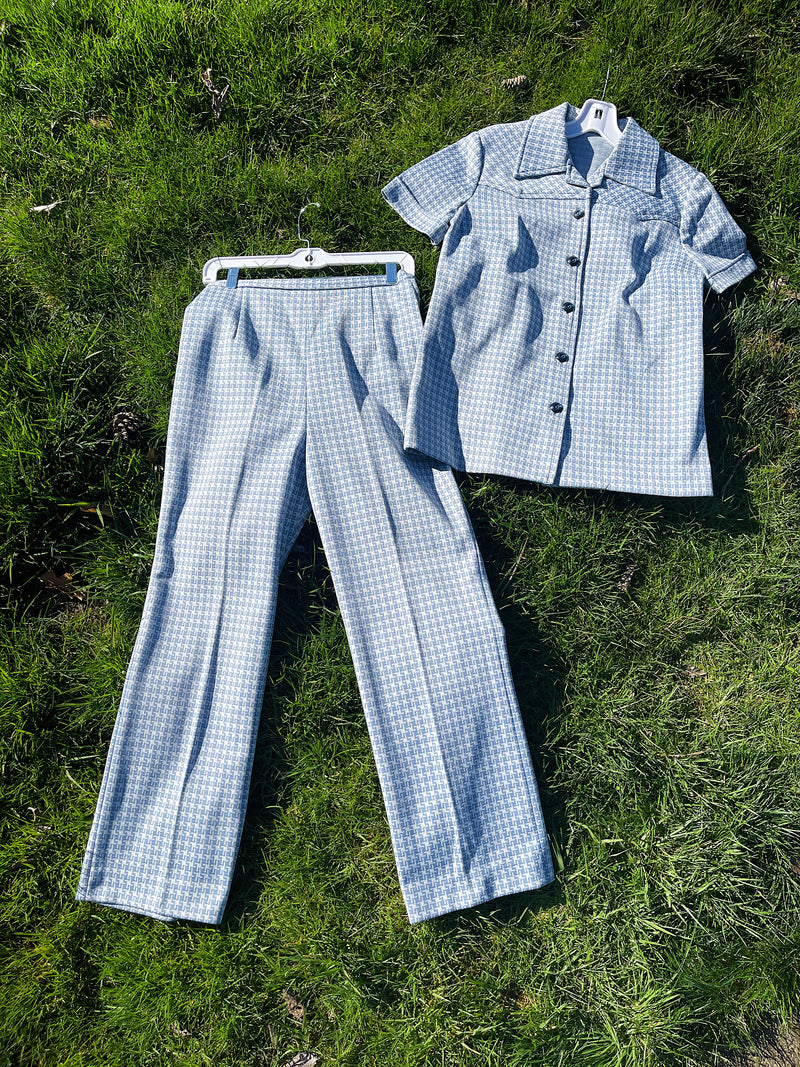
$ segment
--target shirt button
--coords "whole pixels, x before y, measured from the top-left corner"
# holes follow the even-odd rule
[[[562,306],[564,311],[567,313],[571,313],[574,309],[574,304],[568,301],[564,302]]]
[[[556,358],[559,362],[563,363],[568,361],[569,357],[567,353],[563,352],[556,353]]]
[[[585,215],[585,211],[582,209],[576,209],[573,214],[576,219],[580,219],[581,218]]]
[[[557,414],[563,411],[563,405],[558,402],[553,402],[550,406],[552,412]]]
[[[578,257],[572,255],[567,258],[567,262],[570,266],[575,267],[579,265],[580,261]]]

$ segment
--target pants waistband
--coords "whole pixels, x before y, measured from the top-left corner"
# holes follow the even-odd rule
[[[286,289],[295,290],[314,290],[339,289],[404,285],[411,285],[416,289],[416,281],[413,275],[398,269],[396,282],[390,282],[385,274],[329,277],[307,277],[239,279],[237,289],[254,288]],[[227,288],[226,279],[220,279],[207,285],[206,289]]]

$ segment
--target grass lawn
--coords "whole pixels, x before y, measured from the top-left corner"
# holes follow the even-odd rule
[[[0,1066],[283,1065],[303,1049],[341,1067],[544,1067],[706,1065],[797,1015],[800,889],[800,643],[800,5],[772,0],[595,0],[534,3],[448,0],[7,0],[0,22],[0,343],[0,523],[2,562]],[[549,888],[409,927],[400,895],[382,802],[341,618],[313,522],[304,529],[285,571],[246,826],[228,911],[220,928],[154,920],[74,901],[76,883],[152,561],[171,386],[183,309],[201,288],[200,267],[212,255],[293,250],[297,212],[311,199],[322,205],[303,217],[313,242],[331,250],[405,248],[415,255],[424,301],[431,292],[438,253],[381,201],[380,186],[407,166],[472,130],[602,93],[609,48],[615,51],[607,95],[674,153],[708,174],[746,234],[760,271],[730,292],[706,297],[706,400],[715,497],[683,500],[561,489],[487,476],[459,476],[501,613],[559,875]],[[113,415],[132,410],[143,429],[128,446],[112,435]],[[231,87],[218,119],[200,74],[210,67],[215,85]],[[523,72],[529,87],[509,92],[501,81]],[[302,1022],[292,1021],[286,990],[304,1005]]]

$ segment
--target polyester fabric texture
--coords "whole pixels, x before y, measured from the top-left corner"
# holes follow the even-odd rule
[[[470,134],[409,168],[382,189],[385,200],[411,225],[442,245],[433,294],[425,323],[423,351],[411,384],[404,444],[466,471],[501,474],[548,484],[678,496],[701,496],[713,493],[703,414],[703,286],[721,292],[756,269],[741,232],[706,176],[665,150],[631,118],[624,119],[619,145],[611,152],[600,137],[565,138],[565,125],[578,111],[566,102],[522,122],[495,125]]]
[[[508,664],[505,637],[467,513],[450,468],[402,448],[408,387],[422,332],[416,281],[402,272],[393,285],[384,276],[265,280],[209,285],[185,311],[169,423],[162,499],[153,566],[140,626],[124,686],[76,897],[148,915],[220,923],[228,895],[245,814],[256,734],[266,681],[279,572],[308,513],[313,508],[341,608],[385,803],[403,896],[412,922],[548,883],[553,873],[537,788]]]

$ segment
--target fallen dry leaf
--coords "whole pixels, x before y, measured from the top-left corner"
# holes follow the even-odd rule
[[[48,204],[34,206],[30,208],[30,212],[46,212],[48,215],[57,206],[65,202],[64,200],[58,200]]]
[[[71,599],[83,602],[85,599],[85,593],[73,585],[71,573],[65,573],[61,575],[57,575],[52,569],[50,569],[37,577],[38,579],[46,588],[54,590]]]
[[[615,584],[620,591],[627,592],[630,588],[632,580],[636,572],[636,563],[632,563],[627,565],[622,574]]]
[[[214,84],[211,78],[211,74],[212,68],[208,67],[201,75],[201,79],[206,88],[212,93],[212,111],[215,119],[219,118],[228,94],[230,86],[226,85],[221,91]]]
[[[287,1011],[292,1021],[299,1025],[302,1024],[304,1017],[304,1010],[303,1006],[292,991],[287,989],[283,991],[282,995],[287,1007]]]
[[[109,518],[113,518],[113,512],[107,505],[103,504],[95,505],[90,504],[88,505],[81,505],[80,510],[85,513],[97,516],[98,512],[103,516]]]
[[[315,1067],[320,1061],[320,1057],[310,1052],[303,1051],[296,1054],[284,1067]]]

